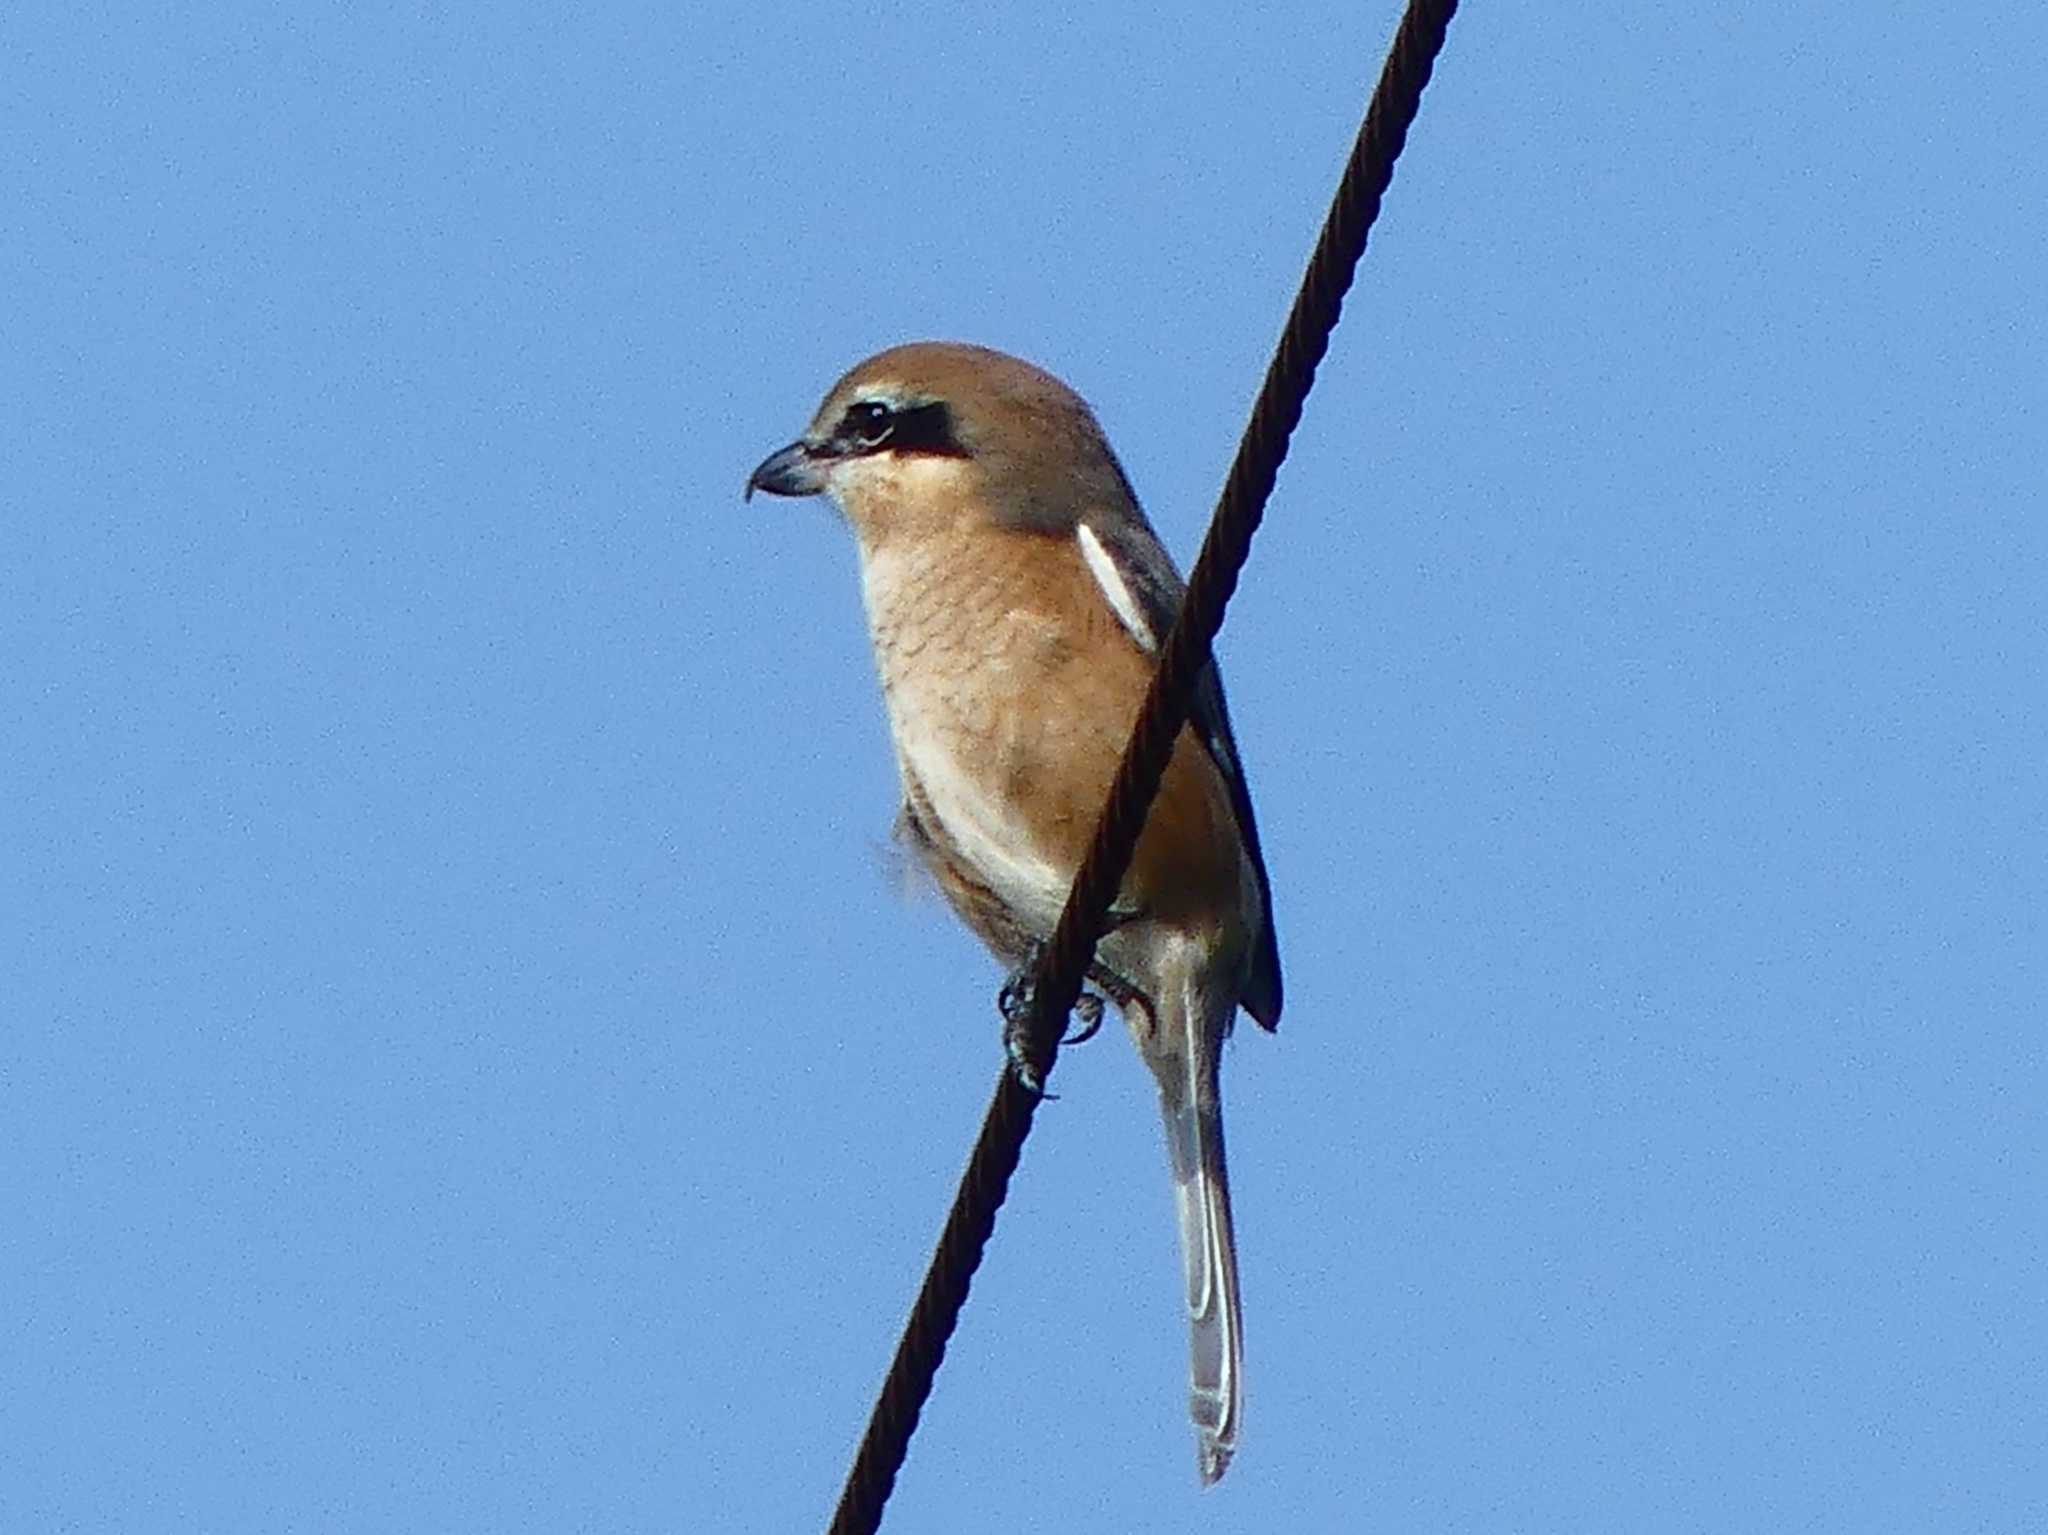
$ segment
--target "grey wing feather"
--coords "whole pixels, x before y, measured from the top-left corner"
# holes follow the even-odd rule
[[[1213,660],[1205,668],[1192,700],[1190,722],[1225,779],[1240,834],[1256,875],[1263,909],[1262,928],[1255,942],[1242,1006],[1265,1028],[1276,1028],[1282,1008],[1282,988],[1271,892],[1246,778],[1238,755],[1219,672]],[[1133,494],[1129,518],[1084,517],[1081,522],[1107,552],[1133,601],[1127,606],[1109,592],[1110,605],[1146,652],[1157,655],[1180,609],[1185,587],[1171,559],[1138,508]],[[1134,628],[1125,609],[1134,604],[1145,628]]]

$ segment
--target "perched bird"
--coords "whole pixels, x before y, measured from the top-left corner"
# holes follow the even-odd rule
[[[864,600],[902,783],[899,827],[961,919],[1006,963],[1021,967],[1050,935],[1099,814],[1184,587],[1087,404],[1050,373],[998,351],[954,343],[915,343],[885,351],[856,366],[829,390],[805,434],[756,468],[746,488],[786,496],[830,495],[850,523],[858,543]],[[1219,678],[1207,669],[1089,975],[1118,1006],[1158,1084],[1174,1180],[1191,1329],[1191,1404],[1203,1482],[1219,1478],[1236,1448],[1240,1417],[1241,1313],[1218,1084],[1221,1047],[1240,1005],[1268,1030],[1278,1024],[1282,993],[1267,874]]]

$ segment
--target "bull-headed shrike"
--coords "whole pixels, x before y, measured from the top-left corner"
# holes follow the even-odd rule
[[[887,350],[853,368],[829,391],[803,437],[762,462],[746,488],[786,496],[830,495],[858,541],[864,601],[902,782],[900,829],[961,919],[1008,965],[1024,966],[1052,931],[1105,799],[1184,587],[1086,402],[1042,369],[989,348],[920,342]],[[1205,673],[1092,965],[1090,979],[1118,1005],[1158,1085],[1174,1180],[1191,1329],[1191,1405],[1203,1482],[1219,1478],[1236,1448],[1240,1416],[1241,1314],[1218,1085],[1221,1048],[1240,1006],[1270,1030],[1280,1018],[1282,991],[1267,873],[1219,679],[1213,663]]]

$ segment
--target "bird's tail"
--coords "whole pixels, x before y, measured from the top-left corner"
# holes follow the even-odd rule
[[[1180,998],[1162,998],[1146,1056],[1158,1080],[1172,1173],[1191,1334],[1190,1411],[1198,1438],[1198,1467],[1204,1485],[1220,1479],[1236,1449],[1241,1407],[1242,1328],[1236,1251],[1227,1177],[1218,1081],[1221,1043],[1236,1006],[1233,997],[1204,997],[1198,987],[1188,986]]]

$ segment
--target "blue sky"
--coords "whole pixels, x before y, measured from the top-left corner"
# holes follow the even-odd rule
[[[0,1529],[11,1531],[774,1531],[822,1527],[995,1075],[994,968],[889,847],[894,782],[844,531],[821,503],[739,502],[743,478],[860,355],[920,335],[976,339],[1038,359],[1091,398],[1171,549],[1190,556],[1398,12],[1305,4],[1278,19],[1167,8],[569,7],[467,15],[412,6],[93,8],[26,3],[0,17],[0,733]],[[1277,1039],[1242,1030],[1225,1063],[1249,1338],[1244,1446],[1218,1490],[1195,1487],[1167,1183],[1145,1076],[1116,1030],[1067,1055],[891,1508],[890,1531],[2023,1531],[2048,1525],[2044,960],[2048,947],[2048,199],[2038,6],[1469,7],[1454,30],[1220,647],[1275,883],[1289,1013]]]

